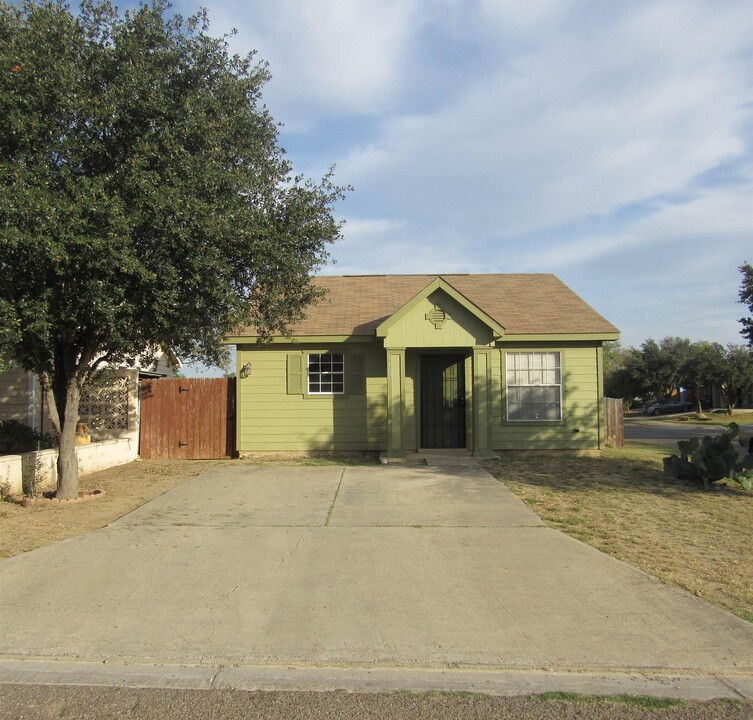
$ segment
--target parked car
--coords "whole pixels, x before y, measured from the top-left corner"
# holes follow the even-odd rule
[[[651,415],[655,415],[675,413],[686,412],[690,410],[694,407],[693,403],[681,401],[658,401],[647,406],[644,411],[644,414]]]
[[[739,432],[738,439],[741,445],[746,448],[748,453],[753,453],[753,429],[749,426],[747,427],[741,427]]]

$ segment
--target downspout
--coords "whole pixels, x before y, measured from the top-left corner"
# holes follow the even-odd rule
[[[603,396],[604,390],[603,391],[602,355],[603,351],[601,345],[598,345],[595,350],[596,354],[597,386],[597,406],[598,450],[603,449],[603,410],[604,400]]]

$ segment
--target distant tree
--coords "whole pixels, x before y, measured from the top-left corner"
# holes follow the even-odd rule
[[[748,346],[753,346],[753,266],[746,262],[739,268],[743,276],[739,293],[740,302],[747,305],[751,316],[741,318],[740,321],[743,326],[741,333],[748,341]]]
[[[719,384],[723,400],[730,416],[735,408],[745,397],[753,391],[753,347],[729,344],[726,349],[725,356],[725,372]]]
[[[327,259],[327,246],[341,235],[332,208],[343,192],[326,177],[315,183],[295,176],[278,143],[277,125],[261,103],[261,90],[268,78],[266,67],[249,57],[230,56],[226,39],[210,37],[205,12],[186,20],[170,14],[166,0],[153,0],[121,16],[109,0],[82,0],[76,17],[61,0],[0,1],[0,311],[2,350],[39,377],[59,440],[58,496],[67,499],[78,495],[78,472],[74,444],[81,386],[103,363],[119,363],[168,345],[185,361],[222,362],[221,338],[241,325],[254,324],[262,336],[285,331],[317,295],[309,275]]]
[[[698,412],[702,412],[702,399],[704,387],[716,385],[721,386],[727,376],[728,365],[724,347],[717,343],[703,341],[691,343],[681,374],[682,384],[693,389],[697,400]]]
[[[658,399],[669,398],[682,387],[683,372],[690,355],[691,341],[685,338],[673,337],[665,337],[658,343],[652,339],[648,339],[641,345],[640,356],[633,369],[633,373],[644,389],[644,393]]]

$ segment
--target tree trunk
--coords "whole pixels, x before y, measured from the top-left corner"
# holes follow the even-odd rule
[[[71,378],[64,389],[60,393],[56,393],[60,423],[59,450],[57,466],[58,474],[56,496],[61,499],[72,499],[78,497],[79,478],[78,463],[75,441],[76,426],[78,422],[78,416],[80,396],[80,390],[75,378]],[[64,397],[64,405],[59,401]]]

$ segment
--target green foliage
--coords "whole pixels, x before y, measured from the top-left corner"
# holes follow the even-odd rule
[[[640,363],[638,351],[632,348],[622,348],[618,341],[606,342],[603,347],[603,358],[604,392],[606,397],[623,398],[630,404],[634,398],[642,396],[645,392],[638,367]]]
[[[640,379],[647,394],[659,399],[671,397],[681,386],[684,367],[690,355],[691,343],[688,339],[676,337],[665,337],[658,343],[652,339],[645,341],[641,347],[641,357],[634,367],[634,371]]]
[[[326,245],[340,235],[330,209],[341,192],[326,179],[317,185],[295,177],[277,142],[277,126],[259,100],[268,75],[265,64],[229,54],[225,38],[210,38],[205,14],[184,21],[178,15],[167,19],[168,4],[158,0],[120,17],[110,2],[83,2],[78,18],[57,3],[0,4],[0,143],[2,244],[0,259],[7,282],[1,296],[21,322],[14,348],[24,361],[31,355],[51,366],[59,339],[73,334],[75,346],[117,358],[149,350],[156,342],[172,346],[182,357],[215,362],[221,357],[219,341],[239,323],[255,323],[263,333],[283,330],[314,296],[307,277],[327,258]]]
[[[700,400],[703,388],[710,385],[721,384],[726,370],[726,363],[725,350],[720,344],[702,341],[691,344],[683,365],[681,369],[681,382],[685,386],[693,389],[699,401],[699,412],[700,410]]]
[[[724,371],[719,380],[719,384],[726,404],[730,411],[746,397],[753,389],[753,347],[747,347],[743,345],[737,345],[729,344],[726,349],[726,363]]]
[[[746,262],[739,269],[743,276],[739,293],[739,301],[747,306],[750,313],[753,315],[753,266]],[[739,319],[743,327],[741,333],[748,341],[748,345],[753,347],[753,317],[749,316]]]
[[[561,702],[586,705],[622,705],[639,707],[650,711],[687,706],[687,702],[683,700],[674,698],[660,698],[649,696],[627,695],[586,695],[575,693],[553,691],[532,696],[546,702]]]
[[[737,423],[730,423],[722,434],[714,436],[705,436],[701,441],[696,437],[678,443],[679,455],[673,455],[665,459],[664,463],[666,472],[679,479],[702,485],[707,491],[714,483],[724,479],[736,480],[746,491],[752,488],[751,480],[753,476],[753,457],[749,456],[741,460],[733,443],[739,432]]]
[[[637,396],[660,399],[671,397],[681,386],[692,388],[698,398],[702,397],[704,389],[714,386],[719,388],[724,402],[729,412],[753,390],[753,348],[729,344],[726,348],[719,344],[704,341],[694,342],[684,338],[668,337],[658,342],[650,339],[643,343],[640,349],[620,347],[618,343],[604,345],[604,379],[605,395],[613,397],[631,398]]]
[[[0,224],[0,349],[40,377],[61,439],[61,458],[72,451],[72,432],[63,428],[75,420],[75,391],[102,362],[119,362],[138,355],[147,358],[156,346],[169,346],[184,359],[219,364],[225,353],[220,340],[241,326],[253,324],[262,336],[286,331],[317,295],[309,276],[327,260],[327,246],[340,236],[340,225],[333,217],[333,206],[344,195],[327,174],[319,183],[295,176],[278,142],[277,125],[261,102],[261,91],[269,77],[265,64],[229,53],[227,39],[210,37],[206,12],[186,20],[170,13],[166,0],[154,0],[122,15],[108,0],[84,0],[76,17],[61,0],[0,1]]]
[[[40,433],[30,427],[15,420],[0,421],[0,455],[20,454],[54,447],[55,441],[50,435]]]

